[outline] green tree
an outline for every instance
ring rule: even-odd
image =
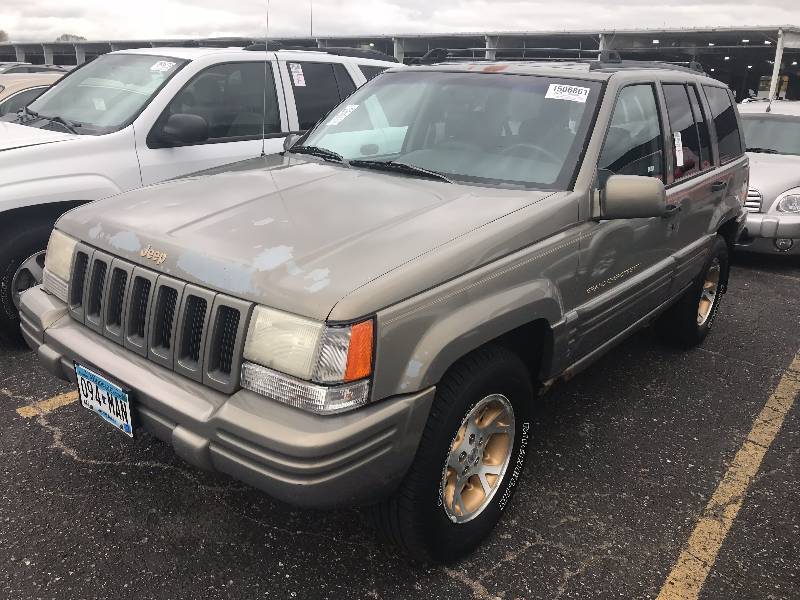
[[[65,33],[59,36],[55,40],[55,42],[69,42],[86,41],[86,38],[78,35]]]
[[[0,42],[7,42],[9,39],[9,37],[6,31],[2,30],[0,30]]]

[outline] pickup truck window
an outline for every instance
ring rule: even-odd
[[[131,54],[109,54],[101,56],[65,77],[32,103],[29,108],[43,117],[59,117],[75,124],[77,133],[102,134],[112,132],[127,126],[134,119],[161,88],[187,61],[172,57]]]
[[[382,75],[358,90],[319,124],[304,144],[333,151],[348,160],[363,159],[399,162],[442,174],[455,181],[491,185],[545,189],[568,189],[592,119],[601,88],[599,82],[501,73],[457,73],[400,71]]]
[[[625,87],[619,94],[598,166],[615,174],[648,176],[663,179],[664,145],[658,110],[653,85],[646,84]]]
[[[159,123],[164,121],[172,114],[195,114],[205,119],[209,127],[209,141],[217,141],[225,139],[261,138],[263,125],[265,134],[281,132],[278,103],[271,66],[266,64],[267,85],[265,89],[265,66],[263,62],[242,62],[221,64],[210,67],[195,75],[170,103],[159,119]]]

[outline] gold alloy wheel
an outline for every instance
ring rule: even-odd
[[[513,408],[508,398],[500,394],[492,394],[479,401],[465,417],[451,445],[442,480],[442,496],[444,509],[449,519],[456,523],[463,523],[475,518],[485,509],[500,486],[510,461],[515,435],[515,420]]]
[[[719,289],[719,283],[721,270],[719,258],[715,258],[711,265],[706,273],[698,306],[697,321],[698,326],[702,326],[707,322],[713,308]]]

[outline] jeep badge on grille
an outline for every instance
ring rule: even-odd
[[[157,265],[161,265],[167,258],[167,254],[163,252],[158,251],[152,248],[152,246],[148,244],[148,246],[140,251],[140,256],[154,261]]]

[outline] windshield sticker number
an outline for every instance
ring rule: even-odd
[[[328,122],[326,126],[334,126],[338,125],[348,116],[358,108],[359,104],[349,104],[342,109]]]
[[[151,66],[150,69],[151,71],[164,73],[168,71],[174,67],[176,63],[174,62],[166,61],[158,61]]]
[[[675,158],[677,167],[684,167],[684,153],[682,139],[682,132],[673,132],[675,148]]]
[[[289,63],[288,65],[291,73],[293,82],[295,87],[305,87],[306,85],[302,65],[298,63]]]
[[[586,103],[591,88],[557,84],[550,84],[550,85],[544,98],[553,99],[564,100],[581,103]]]

